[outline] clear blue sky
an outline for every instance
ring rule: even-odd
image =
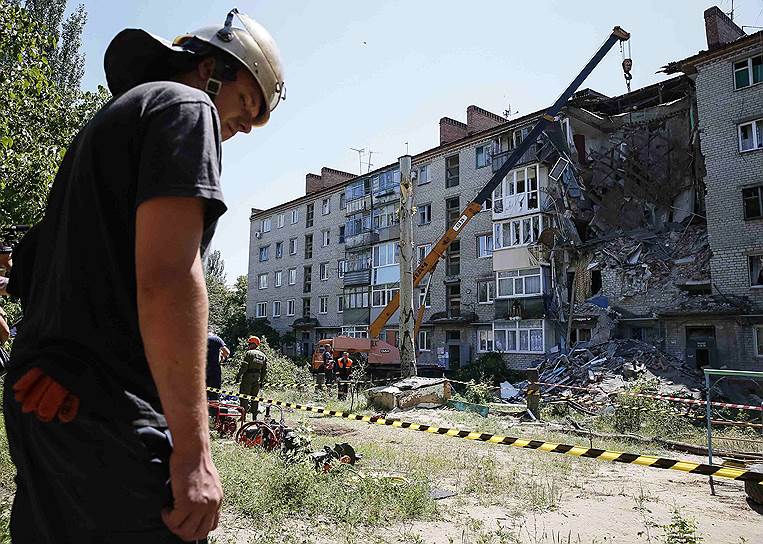
[[[713,0],[642,0],[635,2],[604,0],[465,1],[449,0],[363,2],[359,1],[233,0],[132,0],[124,2],[84,0],[89,19],[82,38],[86,58],[85,89],[104,83],[102,56],[111,38],[124,27],[139,27],[168,38],[207,24],[222,24],[227,11],[235,5],[265,25],[279,42],[286,68],[287,100],[279,106],[266,127],[225,143],[223,153],[223,186],[230,211],[221,219],[213,245],[223,253],[229,282],[247,271],[250,208],[267,208],[304,194],[305,174],[326,166],[358,173],[358,156],[350,147],[372,149],[375,168],[394,162],[409,148],[412,155],[438,144],[438,118],[446,116],[465,121],[465,108],[472,103],[499,114],[510,107],[521,115],[543,108],[552,102],[616,24],[631,32],[634,89],[666,78],[655,72],[668,61],[682,59],[705,48],[703,12]],[[618,49],[613,50],[583,85],[612,96],[625,92]],[[763,0],[735,0],[737,24],[763,26]],[[718,0],[719,8],[729,12],[732,0]]]

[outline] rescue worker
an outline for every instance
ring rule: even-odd
[[[323,371],[325,375],[325,384],[330,386],[334,384],[335,380],[335,364],[332,351],[329,347],[326,347],[323,356]]]
[[[349,354],[346,350],[337,361],[337,365],[339,378],[338,391],[338,396],[339,400],[344,400],[347,395],[349,387],[349,381],[351,377],[353,361],[349,356]]]
[[[261,342],[260,338],[256,336],[251,336],[248,340],[248,348],[243,361],[236,378],[240,382],[239,393],[255,397],[258,395],[265,382],[267,367],[267,359],[263,352],[258,349]],[[242,406],[249,412],[251,412],[253,420],[257,418],[258,410],[258,402],[242,398],[240,400]]]
[[[70,542],[137,542],[153,544],[203,540],[218,523],[223,491],[211,457],[205,390],[205,368],[208,310],[202,260],[225,206],[220,181],[222,142],[266,123],[283,94],[284,84],[279,54],[270,33],[252,19],[234,10],[216,24],[182,36],[170,43],[139,29],[122,30],[107,47],[104,64],[106,80],[113,96],[78,133],[61,162],[34,243],[15,255],[8,290],[24,301],[24,321],[15,339],[5,383],[3,407],[11,457],[16,467],[16,491],[10,522],[12,542],[43,544]]]

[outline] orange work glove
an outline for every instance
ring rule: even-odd
[[[56,415],[62,423],[71,422],[76,417],[80,403],[79,398],[71,393],[52,378],[44,373],[40,368],[34,367],[24,374],[13,386],[15,399],[22,404],[22,413],[28,413],[33,412],[40,421],[51,422]]]

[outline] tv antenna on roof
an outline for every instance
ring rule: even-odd
[[[368,157],[367,168],[368,168],[367,172],[370,172],[373,165],[371,161],[372,154],[373,155],[375,152],[374,151],[369,149],[368,152]]]
[[[365,148],[359,148],[361,149],[351,147],[350,149],[358,153],[359,157],[359,174],[362,174],[362,156],[365,152]]]

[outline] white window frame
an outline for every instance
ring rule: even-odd
[[[322,247],[327,247],[330,243],[330,229],[326,229],[322,230]]]
[[[417,205],[417,224],[420,226],[431,224],[432,218],[432,206],[431,202]],[[426,222],[422,222],[422,215],[426,217]]]
[[[283,241],[278,241],[280,242],[276,242],[275,247],[274,256],[277,260],[283,257]],[[279,249],[280,247],[280,251],[279,253]]]
[[[752,61],[756,58],[761,58],[763,61],[763,55],[753,55],[753,56],[733,62],[732,65],[734,88],[736,90],[746,89],[753,86],[763,83],[763,81],[753,82],[753,72]],[[740,87],[737,86],[736,74],[740,71],[746,69],[748,73],[747,84]],[[736,68],[736,65],[741,62],[745,62],[746,66],[743,68]]]
[[[319,264],[319,277],[320,281],[327,281],[329,278],[329,263],[327,262],[323,262]]]
[[[342,336],[347,336],[353,338],[368,338],[368,325],[353,325],[349,326],[342,326],[341,332]]]
[[[291,211],[291,224],[295,224],[298,223],[299,219],[299,209],[295,209]]]
[[[387,204],[380,207],[375,207],[372,212],[372,220],[373,228],[378,229],[388,228],[397,224],[399,224],[399,219],[397,213],[396,204]]]
[[[329,198],[324,198],[322,201],[322,206],[321,211],[322,215],[328,215],[330,214],[331,204],[330,206],[331,202],[330,196]]]
[[[319,298],[318,296],[319,302],[319,315],[323,315],[328,313],[328,296],[320,296]]]
[[[490,151],[491,147],[492,147],[491,143],[484,143],[486,144],[479,145],[475,147],[475,168],[480,169],[486,167],[490,165],[492,161],[492,157]],[[479,160],[479,153],[482,149],[483,159],[484,163],[480,165]]]
[[[261,220],[261,232],[266,233],[271,231],[271,225],[272,227],[271,219],[273,218],[265,218]]]
[[[297,269],[295,268],[289,268],[287,272],[287,279],[288,285],[296,285],[296,275]]]
[[[484,353],[491,352],[495,351],[494,336],[494,330],[491,328],[478,328],[476,333],[477,337],[477,351],[480,353]],[[483,346],[483,336],[484,338],[484,349]]]
[[[431,291],[427,292],[426,287],[422,287],[424,288],[419,288],[418,293],[418,303],[417,308],[420,308],[424,303],[426,308],[431,308]],[[425,296],[426,293],[426,298]]]
[[[282,270],[278,270],[274,272],[274,287],[281,287],[282,285]]]
[[[543,269],[539,268],[532,268],[508,270],[496,272],[495,287],[495,298],[500,299],[521,298],[536,297],[542,295],[545,287]],[[527,293],[527,278],[535,278],[536,276],[539,280],[539,292]],[[508,282],[511,286],[511,294],[501,294],[503,282]],[[522,287],[522,293],[517,294],[517,285],[521,283]],[[536,271],[538,273],[528,274],[529,271]]]
[[[489,234],[481,234],[477,236],[477,258],[492,258],[494,249],[493,240],[493,234],[491,233]],[[489,244],[486,242],[489,238]],[[485,242],[483,245],[483,241]]]
[[[290,238],[289,243],[289,254],[292,255],[296,255],[297,253],[297,238]]]
[[[760,125],[761,134],[763,134],[763,118],[759,118],[748,122],[738,124],[738,141],[740,153],[746,153],[763,149],[763,138],[759,138],[757,126]],[[742,144],[742,128],[750,125],[753,147],[747,149],[743,149]]]
[[[267,306],[268,306],[267,302],[258,302],[256,305],[256,315],[255,313],[256,318],[266,318],[267,316]]]
[[[525,247],[537,241],[540,234],[549,224],[549,219],[546,215],[540,214],[535,214],[494,223],[493,228],[493,246],[494,250],[516,247]],[[508,243],[504,245],[504,234],[508,232]],[[518,234],[518,242],[515,241]]]
[[[493,338],[495,351],[499,351],[503,353],[522,353],[541,354],[545,352],[545,329],[543,320],[524,320],[500,325],[494,324],[493,329]],[[540,331],[541,336],[540,341],[540,349],[536,350],[530,350],[530,339],[534,332]],[[525,335],[528,349],[521,349],[523,332]],[[514,343],[515,349],[508,349],[509,345],[509,338],[511,338],[513,332]],[[506,346],[499,347],[499,336],[502,336]]]
[[[346,272],[347,264],[347,260],[345,259],[339,259],[337,265],[338,278],[344,278]]]
[[[427,184],[431,182],[431,172],[430,165],[424,165],[419,167],[417,183],[418,185],[422,185]]]
[[[400,288],[398,283],[386,283],[388,284],[372,285],[371,302],[372,307],[384,307],[389,303]],[[379,301],[375,302],[376,294],[379,294]]]
[[[259,252],[258,259],[259,257],[259,262],[265,262],[269,260],[269,252],[270,244],[267,245],[259,247]]]
[[[277,216],[277,228],[283,228],[285,224],[285,213],[279,213]]]
[[[763,283],[758,284],[754,282],[753,277],[754,272],[752,259],[757,258],[761,260],[761,265],[763,268],[763,254],[755,254],[751,255],[748,255],[748,275],[751,289],[763,289]],[[763,270],[758,272],[759,275],[763,274]]]
[[[372,268],[380,268],[390,266],[399,265],[399,247],[396,241],[390,241],[372,247]]]
[[[340,294],[337,299],[337,313],[343,313],[344,309],[344,295]]]
[[[272,317],[276,318],[281,316],[281,301],[273,301],[272,310]]]
[[[354,309],[369,308],[370,298],[369,290],[367,286],[355,286],[346,288],[343,294],[345,298],[345,308]],[[360,305],[356,304],[359,299],[360,301]]]
[[[428,329],[421,329],[418,334],[417,341],[417,346],[418,351],[423,352],[430,352],[432,345],[432,331]]]
[[[485,305],[490,305],[494,303],[496,292],[496,284],[495,280],[487,281],[489,280],[477,280],[477,298],[478,304]],[[484,284],[488,286],[487,293],[487,301],[480,301],[480,284]]]
[[[285,302],[287,302],[286,309],[287,307],[286,314],[288,316],[295,316],[296,299],[289,299]]]
[[[258,274],[258,289],[262,290],[268,288],[268,273]]]
[[[431,242],[426,244],[421,244],[417,246],[417,266],[419,266],[429,252],[431,251],[432,246]]]
[[[492,197],[492,208],[495,213],[502,213],[509,207],[508,200],[512,199],[521,201],[524,200],[525,204],[522,209],[522,213],[531,213],[539,211],[541,204],[540,181],[540,172],[539,163],[534,164],[521,167],[511,170],[503,179],[493,192]],[[516,190],[519,181],[524,181],[524,190],[520,192]],[[530,188],[531,171],[534,171],[534,189]],[[535,197],[535,207],[530,207],[529,202],[531,197]],[[520,175],[524,179],[520,180]]]
[[[760,331],[761,338],[763,338],[763,325],[754,325],[752,328],[753,336],[754,352],[755,356],[759,358],[763,358],[763,343],[758,338],[758,331]]]

